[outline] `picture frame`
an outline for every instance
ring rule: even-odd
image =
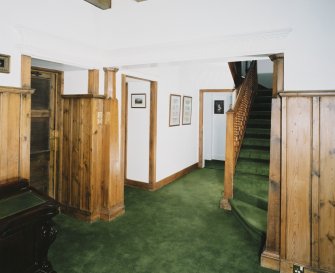
[[[182,123],[184,125],[189,125],[191,124],[192,112],[192,97],[188,96],[183,96],[183,106]]]
[[[169,119],[169,125],[170,127],[175,126],[179,126],[180,124],[180,120],[181,102],[181,97],[180,95],[170,94],[170,100]]]
[[[214,114],[224,114],[224,100],[214,100]]]
[[[131,108],[146,108],[146,94],[144,93],[135,93],[131,94]]]
[[[10,56],[8,55],[0,54],[0,73],[10,73]]]

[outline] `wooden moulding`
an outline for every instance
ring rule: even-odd
[[[197,169],[198,167],[198,163],[196,163],[192,165],[161,180],[153,184],[137,181],[126,179],[125,182],[126,185],[132,187],[139,188],[152,191],[155,191],[171,183],[185,175]]]

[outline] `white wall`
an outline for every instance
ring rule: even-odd
[[[128,110],[127,143],[127,169],[126,178],[132,180],[148,183],[149,181],[149,139],[150,117],[150,83],[143,81],[130,81],[128,84]],[[146,108],[131,108],[131,94],[135,94],[137,93],[142,93],[146,94]]]
[[[152,80],[158,81],[157,112],[157,159],[156,180],[159,181],[177,172],[198,162],[198,142],[199,104],[199,89],[228,89],[232,88],[234,84],[229,71],[227,63],[213,63],[211,64],[204,64],[198,65],[194,64],[180,65],[165,65],[133,70],[123,71],[120,74],[123,73]],[[170,94],[178,94],[182,96],[192,96],[192,118],[191,125],[184,125],[169,127],[169,104]],[[121,95],[121,83],[119,74],[117,83],[117,93]]]
[[[258,80],[258,83],[268,88],[272,88],[273,76],[273,62],[269,59],[267,60],[261,60],[257,61]]]
[[[203,141],[204,147],[203,151],[204,155],[204,160],[225,160],[226,142],[226,114],[214,114],[214,100],[224,100],[224,112],[226,113],[229,109],[232,102],[232,93],[209,93],[204,94],[204,131]]]

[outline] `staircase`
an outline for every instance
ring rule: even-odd
[[[232,211],[255,239],[263,241],[265,238],[267,223],[267,200],[268,194],[269,172],[270,140],[271,110],[271,99],[272,91],[263,89],[257,91],[254,102],[251,108],[244,138],[237,162],[234,177],[234,198],[230,199]]]

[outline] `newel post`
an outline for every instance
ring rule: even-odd
[[[124,188],[123,181],[121,178],[120,159],[119,144],[120,146],[119,136],[118,101],[116,97],[116,74],[118,70],[117,68],[104,68],[105,76],[105,84],[104,93],[105,97],[103,111],[104,111],[103,118],[103,141],[102,145],[103,167],[103,175],[101,191],[101,219],[104,220],[109,221],[124,213],[124,194],[123,190]]]
[[[223,198],[222,196],[220,207],[226,210],[231,210],[231,206],[229,202],[229,201],[233,196],[233,180],[235,169],[235,162],[234,139],[234,112],[231,108],[226,114],[227,114],[227,119],[226,142],[226,151],[225,166],[224,185],[224,189]]]

